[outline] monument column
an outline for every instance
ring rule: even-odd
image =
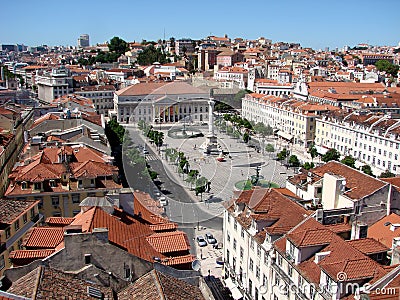
[[[209,119],[208,117],[209,124],[209,136],[215,136],[214,133],[214,126],[213,113],[215,102],[213,98],[210,98],[208,102],[209,106]]]

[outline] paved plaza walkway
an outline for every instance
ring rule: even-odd
[[[151,154],[146,157],[147,162],[158,159],[162,161],[169,180],[171,180],[182,186],[186,187],[189,195],[195,203],[201,202],[199,208],[206,211],[214,216],[222,216],[223,210],[222,202],[231,199],[233,195],[235,183],[239,181],[249,179],[252,175],[256,175],[256,166],[261,165],[260,173],[264,180],[273,182],[284,188],[287,176],[293,175],[293,168],[287,168],[277,161],[273,159],[276,155],[258,153],[255,149],[250,147],[242,141],[233,138],[223,133],[217,133],[218,142],[224,151],[229,152],[224,161],[220,162],[216,160],[216,156],[204,154],[200,147],[206,138],[202,137],[182,139],[178,139],[169,137],[167,129],[161,129],[164,133],[164,145],[160,153],[155,151],[155,147],[148,144],[154,150],[154,154]],[[189,162],[190,169],[198,170],[200,175],[206,177],[211,183],[210,193],[205,193],[201,196],[196,196],[194,192],[190,190],[190,184],[183,179],[188,175],[176,173],[177,166],[165,160],[165,148],[174,148],[184,153]],[[200,129],[206,134],[208,129],[204,127]],[[135,127],[130,130],[138,130]],[[175,199],[174,201],[179,201],[179,199]]]

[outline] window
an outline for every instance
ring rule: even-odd
[[[227,252],[226,257],[226,261],[229,265],[230,257],[230,252],[228,249],[227,251],[226,254]]]
[[[23,222],[24,224],[27,223],[27,216],[26,212],[23,216]]]
[[[257,256],[260,257],[261,257],[261,246],[259,245],[257,245]]]
[[[232,266],[234,271],[236,272],[236,259],[234,256],[233,259]]]
[[[19,220],[20,219],[17,219],[14,224],[15,231],[18,231],[20,227]]]
[[[237,221],[235,218],[234,225],[234,229],[237,230]]]
[[[9,226],[8,229],[7,227],[5,231],[6,233],[6,239],[10,238],[11,234],[11,231]]]
[[[35,215],[35,210],[36,209],[32,208],[31,207],[30,214],[31,220]]]
[[[91,185],[94,186],[95,184],[95,179],[91,179]]]
[[[0,270],[2,270],[5,266],[5,262],[4,255],[1,255],[0,258]]]
[[[38,183],[34,183],[34,189],[37,190],[41,190],[41,183],[40,182]]]
[[[291,277],[293,273],[293,269],[291,265],[288,265],[288,275]]]
[[[240,255],[241,261],[243,258],[243,251],[244,251],[242,247],[240,247]]]
[[[253,261],[250,257],[249,268],[250,269],[248,270],[253,271]]]
[[[227,241],[230,242],[230,234],[228,232],[227,237]]]
[[[267,286],[268,282],[268,279],[266,275],[264,273],[263,278],[263,286]]]
[[[78,187],[82,187],[83,183],[83,181],[82,180],[78,180]]]
[[[56,183],[55,180],[50,180],[49,183],[50,183],[50,187],[56,187]]]
[[[80,194],[72,194],[72,202],[75,203],[80,203]]]
[[[236,240],[234,237],[233,244],[233,249],[236,250]]]
[[[279,255],[277,255],[277,259],[279,267],[280,266],[282,266],[282,257]]]
[[[230,221],[231,217],[229,213],[228,215],[228,219],[227,217],[228,221],[229,224],[231,220]]]
[[[52,201],[52,205],[54,206],[58,206],[59,204],[59,197],[57,196],[53,196],[51,197]]]
[[[28,187],[27,182],[23,181],[21,184],[21,188],[23,189],[27,189]]]
[[[241,236],[244,240],[245,233],[244,232],[244,228],[242,228],[241,231]]]
[[[18,245],[18,249],[22,249],[22,244],[23,240],[21,239],[19,239],[17,245]]]
[[[252,239],[250,243],[250,248],[254,250],[254,240]]]
[[[259,280],[260,276],[260,269],[257,265],[256,268],[256,278],[258,278]]]

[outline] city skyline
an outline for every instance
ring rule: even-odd
[[[315,2],[306,0],[301,3],[291,0],[280,2],[259,2],[247,7],[240,1],[220,2],[205,1],[203,6],[192,6],[182,1],[174,1],[174,3],[147,3],[133,4],[127,1],[121,1],[111,14],[106,13],[111,11],[109,2],[97,1],[95,6],[88,2],[73,1],[61,3],[44,0],[39,7],[35,2],[21,1],[2,4],[5,13],[0,21],[0,26],[7,29],[0,32],[0,43],[7,44],[21,43],[29,46],[46,45],[53,46],[57,45],[76,46],[80,34],[89,34],[91,44],[102,43],[109,40],[114,36],[118,36],[127,41],[157,40],[170,37],[200,39],[211,35],[222,36],[226,34],[232,38],[239,37],[254,39],[262,36],[273,41],[298,42],[304,47],[311,47],[315,49],[342,47],[346,45],[352,47],[360,43],[367,43],[371,45],[381,45],[396,46],[399,42],[399,21],[396,15],[396,9],[389,9],[396,4],[396,0],[385,1],[385,6],[378,6],[372,0],[347,2],[339,0],[334,7],[326,1]],[[16,16],[25,21],[16,22]]]

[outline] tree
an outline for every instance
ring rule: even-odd
[[[145,48],[142,52],[140,52],[137,58],[137,61],[139,65],[150,65],[154,63],[154,62],[158,62],[162,64],[169,62],[169,61],[166,56],[166,54],[162,52],[160,48],[155,49],[154,45],[151,44]]]
[[[309,149],[308,152],[311,156],[312,160],[313,163],[314,158],[318,156],[318,152],[314,144],[312,144]]]
[[[243,136],[243,141],[246,143],[248,143],[250,139],[250,136],[248,132],[245,132]]]
[[[375,66],[379,71],[388,73],[394,77],[397,77],[397,73],[399,70],[399,66],[391,64],[389,61],[385,60],[380,60],[376,62]]]
[[[122,39],[118,37],[113,37],[110,41],[108,45],[109,51],[118,54],[118,56],[122,55],[123,54],[127,51],[129,50],[128,44]]]
[[[375,175],[373,173],[370,165],[363,165],[361,168],[362,172],[363,172],[368,175],[373,176]]]
[[[111,146],[116,146],[122,144],[124,137],[125,130],[114,118],[107,123],[106,124],[105,129],[105,133]]]
[[[196,197],[199,193],[201,196],[202,198],[202,192],[203,194],[206,190],[208,183],[208,179],[203,176],[196,180],[196,187],[195,189]]]
[[[294,167],[298,167],[300,166],[300,162],[297,156],[295,155],[291,155],[289,158],[288,162],[290,166]]]
[[[384,172],[383,171],[379,177],[380,178],[388,178],[395,177],[395,174],[390,172],[391,171],[387,170]]]
[[[190,170],[188,174],[188,176],[186,180],[186,181],[190,183],[190,188],[192,188],[192,185],[196,183],[197,178],[199,174],[199,171],[197,170]]]
[[[314,163],[312,162],[305,162],[303,166],[304,169],[309,170],[315,167]]]
[[[263,123],[261,122],[257,122],[253,127],[253,129],[255,132],[263,137],[268,136],[273,134],[273,130],[271,126],[267,125],[267,126]]]
[[[347,156],[341,160],[341,164],[342,163],[352,168],[355,168],[355,159],[350,155]]]
[[[327,162],[331,161],[333,160],[338,161],[340,157],[340,153],[335,149],[330,149],[329,151],[325,153],[322,157],[322,161]]]
[[[266,145],[265,150],[270,153],[274,152],[275,150],[274,146],[273,145],[269,143],[269,144]]]
[[[281,161],[285,160],[288,155],[289,155],[286,148],[284,148],[277,154],[277,158],[280,162]]]

